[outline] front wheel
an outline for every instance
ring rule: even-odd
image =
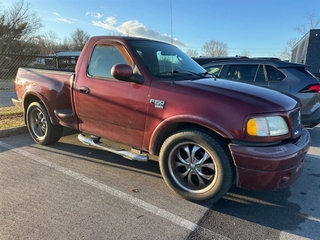
[[[53,125],[50,120],[49,116],[46,110],[42,104],[38,102],[34,102],[29,105],[29,106],[26,113],[26,120],[27,124],[30,134],[34,141],[42,145],[46,145],[57,142],[61,137],[63,131],[63,127],[59,125]]]
[[[163,177],[167,185],[174,191],[187,200],[195,201],[199,201],[211,199],[215,202],[221,198],[229,191],[234,179],[234,168],[230,154],[226,148],[217,137],[215,138],[205,132],[193,129],[187,129],[175,133],[168,138],[163,144],[160,151],[159,159],[160,169]]]

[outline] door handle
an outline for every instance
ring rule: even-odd
[[[87,94],[91,91],[90,90],[88,87],[84,86],[80,86],[80,88],[79,86],[77,90],[81,93],[86,94]]]

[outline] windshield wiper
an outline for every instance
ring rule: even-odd
[[[174,85],[176,81],[180,81],[191,80],[191,81],[198,80],[204,78],[212,78],[213,76],[207,72],[199,73],[198,73],[191,71],[181,71],[182,69],[179,71],[179,69],[175,69],[175,70],[167,72],[162,72],[156,76],[170,78],[173,85]]]
[[[191,71],[184,71],[174,70],[173,73],[181,74],[185,74],[197,76],[201,78],[212,77],[212,75],[207,72],[199,73],[198,73]]]

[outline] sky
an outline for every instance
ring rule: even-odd
[[[320,0],[23,0],[30,3],[30,9],[36,12],[41,19],[44,26],[41,30],[41,33],[55,32],[61,41],[77,29],[81,29],[91,36],[98,35],[118,34],[151,38],[173,43],[185,51],[190,49],[198,51],[199,55],[202,55],[202,48],[204,44],[213,40],[227,44],[229,56],[241,55],[247,51],[251,57],[277,57],[286,47],[289,40],[293,38],[299,39],[304,36],[293,28],[304,24],[308,25],[308,14],[312,14],[320,20]],[[15,0],[0,0],[0,7],[9,8]]]

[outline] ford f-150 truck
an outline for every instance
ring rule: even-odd
[[[178,48],[170,44],[148,39],[133,37],[99,36],[90,38],[83,49],[73,72],[58,70],[44,70],[28,68],[19,68],[15,81],[17,98],[12,101],[24,110],[25,122],[34,141],[44,145],[55,143],[60,139],[64,127],[78,130],[80,142],[115,153],[132,160],[146,161],[152,156],[158,156],[161,173],[167,185],[174,191],[186,199],[196,201],[211,199],[215,202],[225,195],[233,184],[242,188],[261,190],[272,190],[282,188],[291,184],[301,175],[306,155],[310,145],[310,136],[307,130],[301,125],[300,104],[298,100],[277,91],[247,84],[214,78],[206,73],[204,69]],[[105,144],[106,140],[126,146],[120,149]]]

